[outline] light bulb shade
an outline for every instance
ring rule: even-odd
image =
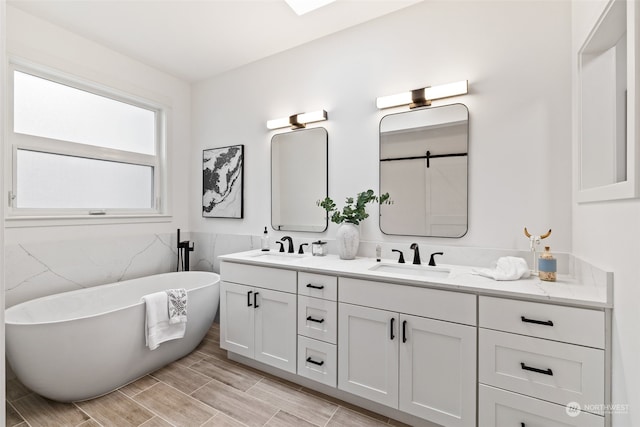
[[[298,114],[297,121],[300,123],[310,123],[327,120],[327,114],[325,110],[316,111],[307,113]]]
[[[468,93],[468,80],[456,82],[435,86],[424,88],[424,95],[425,99],[430,100],[439,99],[456,96],[463,95]]]
[[[401,105],[411,104],[412,100],[412,92],[404,92],[398,94],[381,97],[377,98],[376,103],[378,109],[383,109]]]
[[[324,109],[312,112],[296,114],[291,116],[267,121],[267,129],[275,129],[287,127],[296,128],[306,127],[305,124],[327,120],[327,113]]]
[[[454,96],[463,95],[468,93],[468,80],[463,81],[455,82],[436,86],[432,86],[412,91],[376,98],[376,104],[378,109],[390,108],[392,107],[413,104],[415,103],[415,95],[421,91],[425,94],[420,98],[426,101],[426,103],[417,106],[428,105],[431,100],[440,99]]]
[[[267,128],[270,129],[276,129],[290,126],[290,119],[289,117],[285,117],[283,118],[268,120],[267,123]]]

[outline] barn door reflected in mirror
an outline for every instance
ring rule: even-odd
[[[468,226],[468,180],[467,176],[468,162],[468,108],[462,104],[452,104],[447,106],[418,109],[384,116],[380,123],[380,193],[390,193],[393,204],[380,206],[380,228],[384,234],[444,237],[461,237],[466,234]]]

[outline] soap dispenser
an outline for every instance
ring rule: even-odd
[[[261,238],[261,250],[264,251],[269,251],[269,240],[267,227],[265,226],[264,230],[263,235]]]
[[[550,281],[555,282],[556,280],[557,264],[556,260],[550,252],[550,247],[545,245],[545,250],[540,256],[538,263],[539,276],[540,280],[546,281]]]

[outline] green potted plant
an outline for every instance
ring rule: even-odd
[[[354,259],[357,253],[359,244],[359,230],[358,225],[370,215],[366,211],[366,205],[373,202],[391,204],[390,197],[388,193],[377,196],[372,189],[358,193],[356,197],[347,197],[344,206],[341,210],[337,207],[334,201],[329,197],[317,202],[318,206],[322,207],[330,217],[331,221],[340,225],[336,233],[336,239],[338,246],[339,255],[341,259]]]

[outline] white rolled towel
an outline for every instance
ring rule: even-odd
[[[495,269],[483,268],[472,270],[473,273],[499,281],[517,280],[523,278],[527,278],[531,275],[526,260],[522,259],[524,258],[507,256],[508,257],[502,257],[498,259]]]

